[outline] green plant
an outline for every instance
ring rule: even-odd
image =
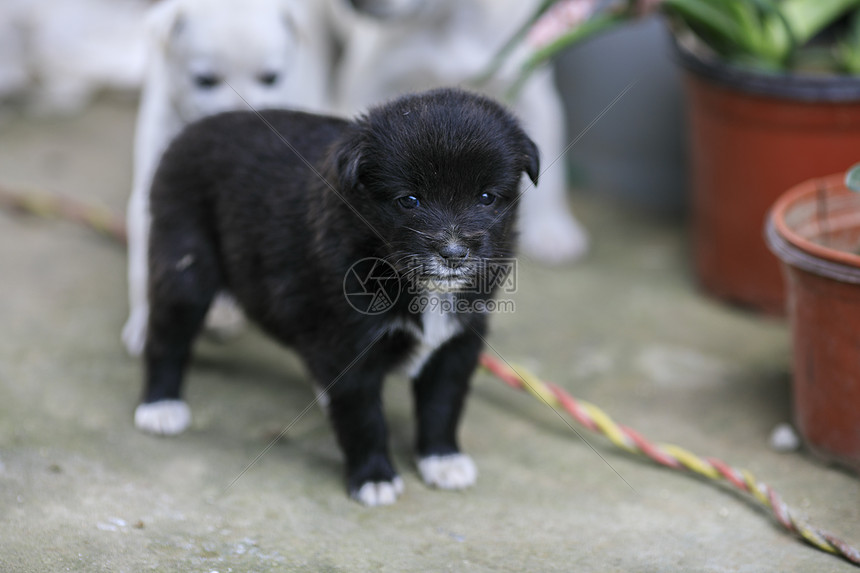
[[[824,30],[852,11],[860,11],[860,0],[663,0],[661,9],[680,26],[689,29],[721,56],[737,62],[773,70],[792,69],[798,61],[799,52]],[[836,44],[841,47],[833,51],[832,68],[851,71],[855,60],[860,58],[856,34],[848,33],[846,41]]]
[[[705,46],[718,56],[734,64],[774,72],[812,69],[834,73],[860,74],[860,0],[545,0],[503,48],[487,70],[484,79],[492,76],[515,51],[524,48],[526,54],[520,65],[520,73],[509,94],[513,97],[530,74],[567,48],[654,11],[663,12],[676,36],[692,37],[700,45]]]

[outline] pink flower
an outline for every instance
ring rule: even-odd
[[[539,18],[532,26],[528,33],[527,41],[534,49],[540,49],[550,44],[565,34],[579,26],[591,16],[595,10],[598,0],[562,0],[556,3]]]

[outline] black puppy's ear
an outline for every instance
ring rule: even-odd
[[[540,162],[539,151],[536,144],[527,136],[523,134],[523,149],[524,165],[523,169],[535,186],[537,186],[540,172]]]
[[[347,138],[339,144],[334,153],[333,160],[337,181],[341,191],[349,191],[357,188],[360,184],[360,175],[363,156],[364,146],[360,138],[355,135]]]

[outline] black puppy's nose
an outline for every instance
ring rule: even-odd
[[[459,266],[469,254],[469,250],[463,245],[457,242],[451,241],[444,244],[438,251],[441,257],[451,266]]]

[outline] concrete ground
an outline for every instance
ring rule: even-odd
[[[246,471],[275,436],[313,400],[311,388],[295,357],[251,330],[223,346],[203,340],[189,374],[188,397],[195,416],[191,431],[177,438],[162,439],[140,434],[131,425],[140,386],[140,364],[125,354],[118,338],[126,311],[123,249],[74,224],[0,214],[0,569],[4,571],[442,571],[683,571],[851,571],[850,565],[802,544],[738,494],[619,452],[605,439],[582,432],[587,444],[546,406],[482,373],[476,376],[461,439],[480,467],[478,486],[463,493],[433,492],[420,483],[411,460],[412,421],[408,386],[393,378],[385,391],[393,454],[406,482],[406,494],[393,507],[366,509],[345,497],[339,453],[324,415],[314,407]],[[785,323],[749,315],[703,298],[692,286],[684,228],[651,220],[591,197],[576,197],[579,216],[593,232],[594,251],[583,264],[552,270],[521,261],[514,313],[495,316],[491,343],[507,360],[520,362],[650,437],[749,468],[815,524],[860,545],[860,480],[844,472],[822,466],[803,453],[778,454],[767,447],[770,429],[789,418],[789,340]],[[0,184],[64,192],[123,209],[129,186],[133,105],[104,100],[79,119],[46,121],[18,120],[0,131]]]

